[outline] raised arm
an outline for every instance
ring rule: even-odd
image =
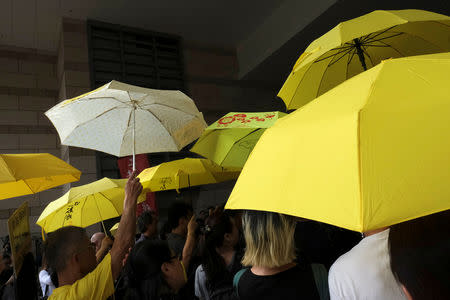
[[[197,236],[196,238],[195,232],[198,226],[198,224],[196,220],[195,221],[195,216],[192,216],[191,220],[189,221],[188,228],[188,232],[185,244],[183,249],[182,256],[182,261],[185,268],[187,271],[197,240]]]
[[[123,210],[119,225],[116,235],[114,243],[110,252],[111,254],[111,263],[112,273],[114,280],[118,277],[123,266],[122,262],[130,247],[133,247],[136,228],[136,213],[137,199],[142,191],[142,186],[139,181],[139,178],[136,178],[138,172],[134,170],[128,181],[125,188],[125,196]]]

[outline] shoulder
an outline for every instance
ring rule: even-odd
[[[92,272],[91,272],[71,285],[62,286],[54,290],[50,299],[62,299],[66,300],[75,299],[105,299],[114,293],[114,282],[112,277],[111,262],[111,255],[108,253]]]

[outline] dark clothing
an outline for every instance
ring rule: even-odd
[[[186,240],[186,238],[180,235],[173,233],[169,233],[167,236],[167,242],[171,250],[175,252],[173,253],[179,257],[183,256],[182,255],[183,250]]]
[[[333,263],[343,254],[347,252],[357,244],[358,244],[361,239],[361,234],[323,223],[312,221],[305,221],[303,222],[298,222],[296,228],[294,237],[297,251],[297,256],[312,263],[316,263],[323,264],[328,270]]]
[[[143,241],[148,240],[152,240],[156,238],[157,237],[148,237],[143,234],[142,233],[136,241],[135,244],[137,244]]]
[[[305,264],[299,264],[287,270],[277,274],[265,276],[259,276],[252,273],[250,269],[246,270],[242,275],[238,283],[238,289],[239,299],[244,300],[274,299],[276,300],[305,299],[312,300],[316,299],[319,300],[319,295],[316,287],[312,270],[310,266]]]

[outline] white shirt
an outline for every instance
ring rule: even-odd
[[[52,281],[51,282],[50,274],[44,269],[39,272],[39,278],[40,284],[42,291],[43,296],[50,296],[53,291],[55,288],[55,287]],[[48,284],[47,293],[45,293],[45,289]]]
[[[397,282],[390,268],[390,258],[388,248],[388,243],[389,229],[383,231],[364,238],[354,247],[348,252],[338,258],[334,264],[330,268],[328,280],[331,300],[344,299],[349,300],[353,299],[370,300],[390,299],[391,300],[406,300],[401,288]]]

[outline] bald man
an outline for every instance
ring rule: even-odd
[[[105,234],[102,232],[96,232],[98,233],[94,233],[91,238],[90,241],[95,244],[96,250],[95,248],[96,253],[98,252],[101,247],[102,240],[105,238]]]

